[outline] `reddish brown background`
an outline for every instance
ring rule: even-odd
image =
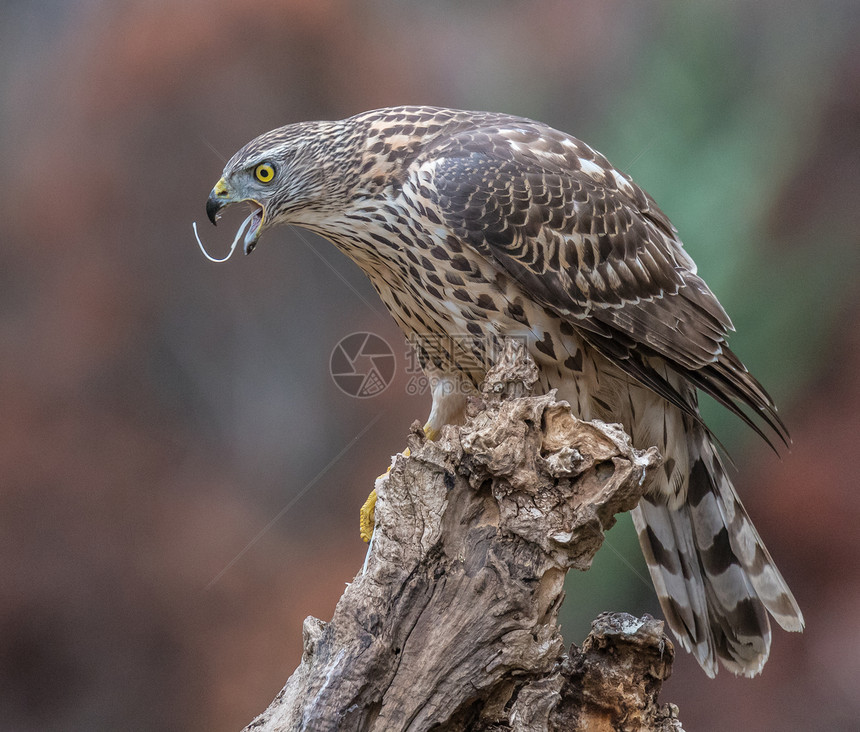
[[[806,613],[809,629],[801,636],[776,631],[772,658],[760,680],[708,679],[687,656],[680,657],[664,697],[679,704],[687,730],[854,730],[860,711],[860,511],[858,507],[860,372],[858,233],[860,225],[860,18],[854,1],[809,3],[745,0],[722,4],[620,0],[457,3],[452,0],[96,2],[54,0],[42,3],[0,2],[0,721],[3,730],[235,730],[268,704],[299,660],[301,620],[310,613],[325,619],[364,558],[356,527],[357,508],[414,420],[426,416],[428,397],[407,395],[403,340],[359,271],[323,241],[286,230],[267,235],[253,255],[217,267],[200,257],[190,231],[196,219],[212,249],[225,248],[236,218],[213,230],[205,220],[203,203],[227,156],[261,131],[296,120],[339,117],[388,104],[419,103],[508,111],[538,118],[585,138],[634,175],[662,203],[739,328],[735,347],[776,394],[796,444],[781,462],[731,422],[712,413],[739,466],[738,487]],[[643,568],[627,525],[614,532],[602,555],[594,572],[572,581],[563,622],[569,641],[581,641],[590,618],[603,609],[658,613],[652,591],[635,576]],[[368,401],[348,398],[329,379],[328,357],[339,338],[368,330],[389,340],[398,358],[398,377],[384,394]]]

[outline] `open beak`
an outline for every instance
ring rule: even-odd
[[[253,250],[262,231],[265,214],[265,210],[262,204],[253,199],[235,197],[222,177],[209,194],[206,205],[206,213],[211,222],[216,226],[222,209],[232,204],[242,202],[250,203],[253,209],[250,215],[242,222],[236,235],[237,239],[244,234],[243,244],[244,254],[248,254]]]

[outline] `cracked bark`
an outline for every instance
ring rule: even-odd
[[[661,459],[654,449],[638,452],[618,426],[578,421],[555,395],[530,396],[538,371],[518,342],[509,341],[499,365],[492,369],[464,427],[446,427],[436,442],[427,441],[416,422],[409,437],[410,457],[397,456],[389,475],[377,482],[376,528],[364,569],[344,592],[329,623],[308,617],[303,625],[304,651],[301,663],[268,709],[248,726],[245,731],[341,730],[386,731],[450,730],[548,732],[559,730],[682,730],[674,707],[656,701],[663,681],[670,675],[674,651],[660,620],[605,613],[596,619],[584,644],[566,653],[557,620],[567,570],[588,568],[616,514],[634,508]]]

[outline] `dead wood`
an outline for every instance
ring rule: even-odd
[[[377,482],[376,527],[365,567],[343,594],[329,623],[306,618],[302,662],[271,706],[245,730],[280,732],[304,730],[409,731],[428,730],[522,731],[589,730],[680,730],[674,707],[656,702],[663,680],[669,677],[674,652],[660,621],[621,614],[601,614],[581,649],[574,647],[566,654],[557,620],[567,570],[588,568],[616,514],[634,508],[660,459],[655,450],[637,451],[618,426],[580,421],[553,395],[529,396],[537,375],[533,362],[518,343],[510,341],[498,366],[491,371],[464,427],[446,427],[436,442],[427,441],[417,423],[408,438],[411,456],[398,456],[389,475]]]

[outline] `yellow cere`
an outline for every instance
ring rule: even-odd
[[[257,165],[254,171],[255,176],[257,180],[263,183],[268,183],[273,180],[275,173],[273,166],[267,163],[262,163],[264,164]]]

